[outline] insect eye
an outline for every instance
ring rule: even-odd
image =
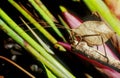
[[[80,36],[76,36],[76,40],[79,42],[82,41],[82,37]]]

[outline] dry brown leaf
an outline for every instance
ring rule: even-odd
[[[111,68],[115,68],[116,71],[116,68],[119,72],[120,70],[120,61],[116,59],[115,58],[110,56],[108,57],[103,54],[100,54],[104,52],[101,52],[98,50],[94,48],[87,45],[87,43],[82,41],[83,42],[78,43],[78,45],[74,47],[73,46],[73,51],[78,52],[88,58],[93,60],[97,60],[96,61],[108,66],[113,67]]]

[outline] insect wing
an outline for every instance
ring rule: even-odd
[[[82,24],[77,28],[76,29],[72,29],[73,33],[74,32],[79,36],[84,37],[82,39],[88,43],[88,45],[92,46],[95,45],[100,45],[104,42],[105,42],[109,39],[111,38],[114,33],[104,22],[100,21],[87,21]]]

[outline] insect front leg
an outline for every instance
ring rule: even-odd
[[[72,38],[71,36],[72,40],[72,45],[74,48],[82,41],[82,37],[77,34],[73,32],[72,33]]]

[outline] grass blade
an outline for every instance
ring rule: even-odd
[[[28,0],[31,4],[38,12],[49,25],[50,25],[60,38],[64,39],[62,40],[66,42],[65,38],[64,37],[60,31],[59,30],[54,23],[44,11],[36,4],[34,0]]]
[[[43,42],[41,38],[37,36],[37,34],[31,29],[33,28],[30,28],[28,24],[20,17],[21,20],[30,31],[35,37],[41,45],[45,48],[47,52],[54,55],[54,52]]]
[[[10,27],[11,25],[12,30],[13,29],[23,38],[34,48],[44,57],[58,69],[62,72],[64,73],[60,73],[64,75],[63,76],[69,77],[73,77],[74,78],[74,76],[67,70],[56,60],[49,54],[44,50],[46,49],[44,49],[35,41],[26,33],[25,32],[25,31],[20,28],[6,13],[1,9],[0,10],[0,16]],[[24,43],[24,45],[28,45],[26,44]]]
[[[54,44],[55,48],[57,48],[61,51],[66,51],[65,48],[64,48],[60,45],[58,44],[56,39],[48,32],[41,26],[38,22],[25,11],[24,12],[24,8],[23,10],[14,0],[7,0],[22,14],[27,20],[31,21],[29,22],[31,23],[44,35],[50,42]]]
[[[42,2],[41,0],[35,0],[35,1],[42,10],[54,21],[52,22],[58,22],[55,18],[47,8]]]

